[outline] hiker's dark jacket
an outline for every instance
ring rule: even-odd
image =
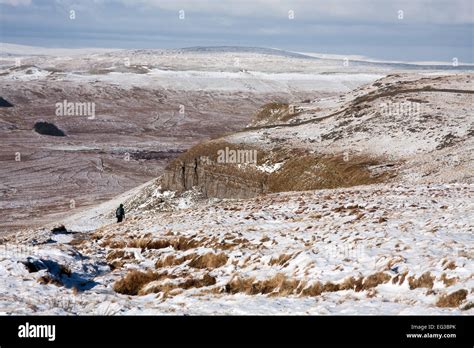
[[[122,207],[118,207],[120,208],[117,208],[116,212],[116,216],[117,218],[119,217],[123,217],[125,214],[124,208]]]

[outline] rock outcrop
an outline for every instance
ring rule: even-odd
[[[382,182],[387,180],[395,175],[396,170],[395,166],[388,166],[376,159],[359,156],[347,159],[341,154],[323,156],[296,149],[273,148],[269,149],[252,147],[258,155],[257,163],[232,163],[216,161],[216,153],[221,149],[230,147],[237,149],[237,145],[228,143],[220,139],[200,144],[170,163],[161,178],[161,189],[167,191],[175,191],[180,193],[193,189],[198,189],[206,198],[219,198],[242,199],[252,198],[265,193],[312,190],[317,189],[345,187]]]
[[[252,198],[267,191],[266,186],[263,181],[254,181],[241,176],[237,170],[234,174],[216,171],[214,166],[203,163],[197,157],[189,161],[178,160],[171,166],[167,168],[162,178],[162,189],[180,192],[186,191],[196,187],[202,192],[205,197],[229,198],[240,199]]]

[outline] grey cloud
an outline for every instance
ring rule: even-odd
[[[91,46],[149,48],[209,45],[236,45],[272,47],[310,52],[358,54],[396,60],[449,60],[453,57],[458,57],[460,61],[472,62],[472,2],[463,0],[435,1],[421,0],[417,1],[343,0],[322,1],[318,0],[172,0],[54,0],[48,1],[32,0],[29,4],[23,0],[0,0],[0,41],[28,44],[73,47]],[[186,20],[179,20],[177,12],[181,9],[185,10]],[[76,21],[69,20],[69,12],[73,8],[76,12]],[[295,20],[288,19],[288,10],[295,11]],[[403,21],[397,17],[399,9],[404,11]]]

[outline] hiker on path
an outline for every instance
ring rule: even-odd
[[[123,204],[120,204],[116,211],[117,223],[121,223],[125,216],[125,212],[124,209]]]

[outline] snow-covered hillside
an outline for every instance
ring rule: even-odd
[[[123,225],[110,224],[89,233],[48,232],[24,233],[2,245],[0,260],[1,293],[0,312],[7,314],[318,314],[472,314],[473,302],[474,272],[472,235],[474,228],[472,220],[474,185],[382,185],[299,193],[284,193],[265,196],[253,200],[233,201],[196,202],[194,206],[169,212],[151,211],[129,216]]]
[[[0,314],[410,314],[473,314],[474,302],[474,155],[473,82],[472,67],[451,68],[351,60],[347,66],[337,57],[313,57],[270,49],[240,48],[195,48],[175,50],[127,50],[64,52],[40,52],[9,46],[2,56],[0,79],[5,106],[0,111],[0,130],[4,145],[0,150],[0,208],[7,228],[21,227],[21,232],[0,236]],[[98,117],[92,122],[87,118],[54,116],[54,104],[65,99],[96,102]],[[257,151],[256,163],[216,162],[217,152],[229,147]],[[68,136],[52,139],[31,131],[38,118],[51,118]],[[122,224],[114,223],[114,211],[121,202],[125,204],[126,218]],[[41,216],[41,227],[35,227],[30,219]],[[16,151],[22,155],[19,162],[12,158]]]

